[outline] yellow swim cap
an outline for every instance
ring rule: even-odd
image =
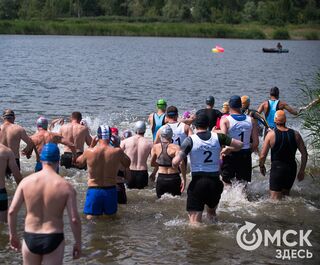
[[[278,112],[277,110],[275,114],[274,121],[275,123],[281,125],[285,124],[286,120],[286,116],[284,111],[282,110],[278,110]]]
[[[249,107],[250,103],[250,97],[245,95],[241,97],[242,108],[245,109]]]
[[[221,112],[224,114],[229,113],[229,103],[228,102],[224,102],[223,104],[223,108],[222,106]]]

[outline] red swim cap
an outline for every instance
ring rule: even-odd
[[[113,135],[117,135],[118,137],[119,132],[117,128],[116,127],[113,127],[111,128],[111,132]]]

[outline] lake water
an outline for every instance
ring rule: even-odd
[[[62,116],[67,118],[72,111],[82,111],[93,133],[101,122],[118,126],[121,130],[132,127],[137,119],[147,119],[148,114],[154,111],[156,99],[165,98],[169,105],[176,105],[181,111],[203,108],[205,98],[209,95],[216,97],[216,107],[220,109],[232,94],[247,95],[251,97],[252,107],[256,107],[268,97],[270,86],[280,87],[280,98],[295,107],[307,104],[302,94],[297,79],[302,79],[310,85],[320,65],[320,41],[282,41],[283,47],[291,51],[287,54],[262,54],[262,47],[275,47],[276,41],[175,38],[92,37],[46,36],[0,36],[0,109],[11,108],[16,112],[16,122],[24,126],[30,134],[36,130],[35,121],[39,115],[44,115],[50,119]],[[286,264],[319,264],[320,260],[320,213],[319,176],[307,175],[303,182],[294,184],[291,197],[277,203],[268,200],[268,178],[260,175],[255,167],[253,181],[248,185],[247,194],[243,193],[242,186],[236,186],[230,191],[223,193],[218,211],[219,223],[212,225],[205,223],[199,229],[188,226],[188,217],[185,210],[186,194],[178,198],[167,196],[157,200],[153,182],[144,191],[128,190],[128,205],[119,207],[118,216],[90,222],[82,218],[83,242],[83,258],[72,262],[71,249],[73,240],[67,218],[65,229],[67,245],[64,260],[66,264]],[[262,247],[250,252],[241,249],[236,242],[237,231],[246,221],[254,222],[260,230],[269,229],[272,234],[277,230],[313,230],[309,238],[313,246],[301,248],[313,252],[313,259],[276,260],[276,246]],[[79,211],[82,212],[86,189],[86,175],[84,171],[61,169],[61,174],[75,186],[78,193]],[[8,250],[7,226],[0,225],[0,264],[21,264],[21,256]],[[34,158],[28,160],[22,157],[22,171],[25,176],[31,173],[34,166]],[[297,128],[301,126],[301,120],[289,116],[288,126]],[[225,48],[225,53],[215,54],[210,51],[217,44]],[[18,222],[19,231],[23,231],[23,211]],[[14,185],[8,181],[9,196],[13,195]],[[255,154],[252,164],[257,165],[258,158]],[[146,137],[151,137],[150,129]]]

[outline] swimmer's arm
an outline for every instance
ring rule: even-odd
[[[301,136],[298,132],[295,132],[295,136],[297,144],[298,150],[300,151],[301,155],[301,163],[299,171],[297,177],[299,181],[302,181],[304,178],[304,174],[308,158],[308,155],[306,147],[303,140]]]
[[[152,128],[153,122],[153,113],[151,113],[148,118],[148,122]]]
[[[231,153],[232,152],[240,151],[243,146],[243,143],[240,141],[232,138],[224,134],[220,133],[218,133],[218,138],[220,145],[221,146],[225,146],[221,151],[221,153],[220,153],[222,157]]]
[[[72,152],[74,157],[76,156],[76,149],[74,144],[63,137],[57,133],[51,133],[53,136],[52,141],[53,139],[53,142],[58,144],[59,143],[60,143],[70,148],[71,152]]]
[[[56,123],[60,123],[58,124],[63,125],[64,123],[64,119],[62,118],[58,118],[53,120],[52,121],[49,126],[48,130],[50,130],[50,131],[55,127]]]
[[[28,145],[23,149],[22,153],[28,158],[30,158],[33,150],[34,148],[34,144],[30,137],[29,137],[24,129],[22,129],[21,132],[21,139]]]
[[[83,154],[78,157],[77,156],[76,162],[75,164],[80,167],[82,167],[86,165],[86,159],[87,161],[86,155],[88,151],[88,150],[89,149],[85,150]]]
[[[260,115],[262,112],[265,112],[265,106],[266,102],[264,102],[258,107],[257,111]]]
[[[92,137],[89,132],[89,131],[88,127],[86,131],[86,136],[85,141],[88,147],[89,146],[90,146],[92,142]]]
[[[121,159],[120,161],[123,167],[128,168],[130,167],[131,161],[129,157],[125,154],[123,150],[119,148],[119,149],[121,152]]]
[[[156,136],[154,142],[154,144],[160,143],[160,135],[162,128],[161,128],[157,131]]]
[[[260,171],[263,176],[265,176],[266,173],[265,162],[267,156],[270,148],[271,138],[274,133],[270,132],[266,135],[265,140],[260,154],[259,161],[259,165]]]
[[[158,164],[156,162],[157,157],[155,149],[155,147],[154,145],[151,151],[151,161],[150,163],[152,167],[158,167]]]
[[[68,197],[67,204],[67,210],[69,218],[72,231],[74,236],[75,242],[73,249],[73,258],[75,259],[80,258],[81,252],[81,222],[78,211],[77,207],[76,196],[76,192],[70,185],[70,193]]]
[[[252,141],[251,146],[251,151],[253,152],[258,151],[259,141],[259,131],[258,127],[257,120],[253,118],[251,118],[252,122],[252,132],[251,137]]]
[[[220,126],[220,132],[226,135],[228,134],[229,122],[227,118],[223,117],[222,119],[221,117]]]
[[[173,158],[172,163],[173,168],[178,168],[179,164],[185,159],[192,149],[193,145],[193,142],[191,137],[187,137],[183,142],[181,146],[181,148],[177,155]]]
[[[290,113],[294,115],[298,115],[298,112],[286,103],[284,102],[283,101],[284,106],[284,110],[285,109]]]
[[[187,123],[185,126],[185,133],[187,136],[191,136],[193,134],[193,130],[191,128]]]
[[[24,201],[23,193],[22,188],[23,185],[18,185],[17,189],[15,193],[11,204],[8,213],[8,219],[9,233],[11,249],[12,248],[16,250],[19,250],[21,246],[20,245],[20,241],[17,234],[17,228],[16,230],[17,222],[17,215]]]
[[[186,166],[185,161],[184,158],[180,163],[180,168],[182,180],[181,181],[181,192],[183,192],[185,188],[186,184],[186,168],[187,164]],[[177,148],[177,150],[175,156],[179,155],[180,149],[181,148]]]
[[[9,158],[8,165],[14,177],[17,184],[19,184],[22,179],[22,176],[20,172],[16,162],[15,159],[13,152],[11,150]]]

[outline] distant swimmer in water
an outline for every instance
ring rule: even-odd
[[[5,181],[6,169],[9,168],[13,175],[17,184],[22,180],[22,176],[21,175],[18,167],[16,163],[14,154],[11,149],[2,144],[0,144],[0,223],[6,222],[7,220],[8,201],[8,197],[5,185]],[[0,133],[1,135],[1,130]]]
[[[168,125],[164,125],[161,129],[160,139],[160,143],[155,144],[152,149],[151,162],[151,166],[159,166],[158,175],[156,183],[156,189],[157,197],[160,198],[164,193],[168,193],[174,196],[179,195],[184,191],[186,183],[186,168],[184,160],[181,163],[179,168],[175,167],[174,169],[172,166],[172,160],[175,156],[179,154],[180,148],[178,145],[172,143],[173,132],[172,128]],[[181,173],[181,178],[180,175],[179,169],[180,167]]]
[[[278,42],[277,45],[277,49],[281,51],[282,50],[282,46],[280,42]]]
[[[41,171],[42,167],[42,163],[41,163],[39,154],[40,154],[44,145],[50,142],[58,144],[59,143],[61,143],[68,146],[74,155],[76,154],[76,150],[74,144],[66,140],[60,135],[57,133],[50,132],[47,130],[48,126],[48,120],[44,117],[42,116],[37,119],[36,123],[37,127],[37,132],[29,138],[33,139],[32,140],[36,148],[36,160],[37,162],[35,168],[35,172]]]
[[[186,138],[186,139],[182,144],[180,154],[174,157],[172,163],[175,168],[184,160],[188,154],[190,158],[192,180],[188,187],[187,208],[189,215],[190,224],[197,224],[202,222],[202,215],[205,205],[207,205],[207,216],[210,221],[216,221],[216,209],[220,200],[223,189],[223,184],[219,177],[220,165],[220,157],[229,154],[230,152],[240,150],[243,144],[239,141],[231,138],[227,135],[208,131],[209,121],[208,116],[202,113],[196,116],[194,123],[196,129],[196,133]],[[227,146],[229,147],[222,148],[222,146]]]
[[[232,96],[229,101],[230,112],[229,116],[223,118],[220,123],[221,128],[221,132],[227,135],[232,138],[240,141],[244,144],[240,151],[231,153],[223,158],[223,163],[221,169],[221,173],[223,181],[227,185],[231,185],[231,180],[235,178],[239,181],[251,182],[252,170],[252,162],[251,153],[257,149],[259,144],[257,121],[251,117],[247,115],[241,113],[241,100],[240,96]]]
[[[87,164],[88,168],[88,188],[84,208],[84,214],[87,215],[87,219],[91,219],[95,216],[112,215],[117,212],[117,187],[116,189],[118,171],[121,165],[126,168],[130,166],[130,158],[125,154],[121,148],[110,146],[111,134],[111,127],[104,125],[100,125],[97,131],[97,138],[94,138],[94,141],[98,141],[98,145],[92,148],[87,148],[82,155],[77,158],[77,164],[80,166]]]
[[[153,141],[155,141],[156,135],[159,128],[166,123],[166,118],[165,114],[167,106],[167,104],[165,100],[163,99],[159,99],[157,102],[157,112],[155,113],[151,113],[149,116],[148,121],[150,125],[152,133],[153,139]]]
[[[73,112],[70,117],[71,122],[61,126],[59,133],[65,140],[71,142],[75,146],[76,152],[76,158],[73,154],[71,149],[67,146],[64,147],[64,154],[61,155],[61,160],[60,165],[66,168],[76,167],[80,169],[86,169],[86,164],[81,167],[75,166],[74,163],[77,157],[83,154],[85,142],[89,146],[91,145],[92,139],[91,135],[90,135],[88,127],[80,124],[83,115],[79,112]]]
[[[298,149],[301,154],[301,162],[300,169],[297,175],[298,180],[302,181],[304,178],[308,155],[305,145],[301,136],[297,131],[286,127],[286,116],[284,110],[278,110],[275,114],[274,120],[276,127],[273,131],[269,132],[265,138],[261,153],[259,162],[260,172],[265,176],[266,172],[265,161],[270,148],[271,148],[271,160],[270,183],[270,194],[272,199],[281,199],[283,195],[289,195],[291,189],[296,177],[297,169],[297,165],[295,160],[296,150]]]
[[[152,142],[145,138],[144,135],[146,130],[146,126],[145,122],[141,121],[137,121],[135,125],[135,135],[122,141],[121,143],[121,147],[131,160],[130,171],[130,175],[126,186],[130,189],[142,189],[148,185],[148,173],[147,160],[150,155],[152,147]]]
[[[263,102],[259,107],[257,111],[259,114],[264,113],[267,123],[272,130],[276,127],[274,121],[274,116],[276,111],[279,110],[286,110],[290,113],[297,116],[298,112],[296,110],[289,106],[286,102],[282,101],[279,100],[279,89],[278,87],[274,87],[270,89],[270,99],[266,101]]]
[[[51,143],[44,145],[40,157],[43,164],[43,170],[24,178],[18,186],[9,209],[8,217],[10,241],[11,248],[19,251],[21,247],[16,228],[17,222],[17,215],[23,203],[25,205],[26,213],[22,247],[23,264],[30,264],[34,265],[47,264],[53,264],[58,265],[63,263],[65,242],[64,237],[64,226],[63,222],[64,210],[66,207],[69,217],[69,221],[75,240],[72,252],[73,259],[81,258],[81,221],[78,213],[76,196],[76,192],[70,183],[56,173],[60,157],[59,150],[56,144]]]
[[[15,113],[10,109],[6,109],[3,113],[2,117],[4,121],[0,127],[1,131],[0,138],[0,143],[8,147],[13,151],[17,165],[20,171],[20,144],[21,140],[27,144],[27,145],[22,152],[28,158],[30,158],[35,145],[27,134],[24,128],[14,123],[16,118]],[[6,175],[11,175],[11,172],[9,168],[7,168]]]

